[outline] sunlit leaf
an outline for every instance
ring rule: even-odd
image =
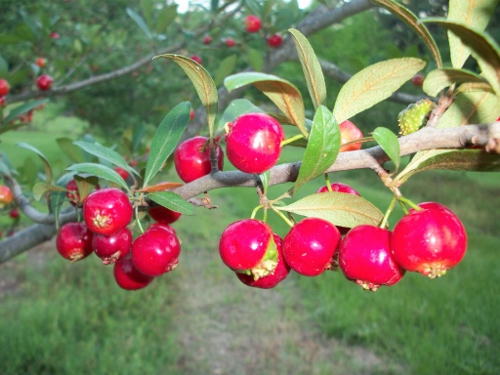
[[[163,191],[165,192],[160,192],[148,194],[147,197],[148,198],[162,206],[167,208],[175,212],[178,212],[184,215],[194,215],[193,205],[189,203],[177,194],[173,192],[169,191]]]
[[[436,69],[428,73],[423,85],[423,91],[430,96],[435,97],[444,89],[454,84],[460,84],[468,82],[473,83],[484,83],[488,84],[481,76],[471,71],[459,69]]]
[[[296,29],[289,29],[289,31],[292,35],[295,43],[298,54],[306,80],[309,92],[315,108],[325,103],[326,97],[326,86],[322,70],[313,48],[305,36]]]
[[[406,82],[425,66],[425,62],[419,59],[413,58],[398,58],[384,61],[371,65],[360,71],[350,78],[343,86],[338,95],[333,112],[336,120],[340,123],[386,99],[402,86]]]
[[[362,224],[379,225],[383,218],[382,212],[371,203],[362,197],[347,193],[333,192],[325,192],[310,195],[284,207],[276,207],[276,209],[289,212],[308,217],[317,217],[328,221],[337,226],[349,227],[350,228]]]

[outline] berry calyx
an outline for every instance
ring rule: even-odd
[[[9,94],[10,90],[10,86],[7,80],[3,79],[0,79],[0,97],[4,96],[8,94]]]
[[[339,231],[334,225],[327,221],[319,218],[310,217],[302,220],[293,227],[285,237],[283,241],[283,252],[286,263],[295,271],[300,274],[306,276],[315,276],[319,275],[328,269],[336,251],[341,241],[341,236]]]
[[[203,65],[201,57],[197,55],[191,55],[190,58],[194,61],[201,65]]]
[[[152,277],[159,276],[176,268],[178,264],[178,258],[181,250],[180,243],[176,235],[161,227],[156,226],[154,227],[149,227],[145,232],[135,239],[132,245],[132,257],[134,264],[139,271],[144,274]]]
[[[382,285],[388,286],[393,285],[402,279],[405,271],[395,260],[390,247],[391,232],[385,229],[369,225],[361,225],[354,228],[347,233],[342,242],[339,249],[339,266],[346,278],[356,283],[366,290],[376,291]]]
[[[276,33],[268,37],[267,42],[267,43],[271,48],[275,48],[279,47],[282,43],[282,39],[283,40],[281,35]]]
[[[75,262],[85,258],[93,252],[92,243],[93,234],[85,224],[81,222],[72,222],[63,225],[59,231],[56,240],[56,246],[57,250],[62,257],[71,261],[71,262]]]
[[[135,266],[131,257],[127,257],[118,261],[114,265],[113,273],[116,282],[120,288],[127,290],[136,290],[144,288],[148,285],[153,281],[154,277],[148,276],[141,273]]]
[[[161,206],[153,206],[149,208],[148,212],[151,218],[155,220],[156,222],[164,224],[170,224],[178,220],[181,215],[181,213],[173,211],[165,207]]]
[[[46,91],[50,89],[52,85],[53,81],[53,79],[51,76],[47,75],[40,75],[37,80],[37,84],[38,88],[42,91]]]
[[[210,173],[212,169],[210,155],[209,139],[202,136],[197,136],[186,140],[181,143],[174,152],[174,165],[179,176],[184,182],[188,183],[206,175]],[[219,170],[223,170],[224,154],[222,149],[217,143],[216,148],[216,153],[217,163]]]
[[[129,254],[132,246],[133,238],[131,231],[127,228],[123,228],[114,234],[109,236],[98,234],[94,234],[92,244],[95,254],[102,259],[103,264],[107,265],[113,263]]]
[[[254,219],[244,219],[235,222],[226,227],[221,236],[219,244],[219,251],[222,261],[232,270],[250,275],[256,280],[273,272],[276,267],[278,256],[272,230],[267,223]]]
[[[128,225],[133,215],[133,209],[127,195],[122,191],[116,188],[106,188],[104,189],[96,190],[87,196],[83,204],[83,215],[87,225],[93,232],[109,236],[117,232]]]
[[[0,208],[2,208],[7,205],[13,202],[13,194],[11,190],[8,186],[4,185],[0,185]]]
[[[249,15],[244,19],[245,30],[250,33],[254,33],[258,32],[261,28],[262,25],[261,20],[258,16],[254,15]]]
[[[281,143],[285,138],[283,130],[280,123],[272,117],[266,114],[258,113],[248,113],[240,116],[233,122],[227,124],[226,145],[227,156],[230,162],[238,169],[247,173],[259,174],[265,172],[276,164],[281,154]]]
[[[339,151],[342,152],[359,150],[363,144],[360,142],[350,143],[357,140],[363,138],[363,134],[359,128],[355,124],[348,120],[346,120],[339,124],[339,126],[341,137],[341,146]]]
[[[397,262],[407,270],[421,273],[430,278],[443,276],[447,270],[457,265],[465,256],[467,244],[467,237],[464,226],[455,214],[445,206],[428,203],[422,205],[421,210],[414,210],[407,214],[395,225],[391,242],[392,251]]]

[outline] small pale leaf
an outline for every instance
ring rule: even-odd
[[[393,162],[395,165],[396,170],[399,169],[401,159],[400,150],[400,145],[397,136],[390,130],[386,128],[382,127],[377,127],[374,131],[372,135],[375,140]]]
[[[178,212],[184,215],[194,215],[193,206],[177,194],[173,192],[169,191],[163,191],[165,192],[160,192],[148,194],[147,197],[148,198],[164,207],[165,207],[173,211]]]
[[[95,190],[98,184],[98,178],[95,176],[85,176],[74,175],[75,182],[76,182],[81,201],[83,202],[84,199],[94,190]]]
[[[40,201],[46,194],[52,190],[51,185],[46,183],[47,182],[38,182],[32,187],[33,196],[36,201]]]

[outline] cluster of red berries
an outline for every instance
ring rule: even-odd
[[[18,224],[20,216],[18,207],[17,207],[12,190],[8,186],[4,185],[0,185],[0,210],[1,208],[0,214],[3,214],[4,211],[8,212],[8,216],[13,220],[13,224],[8,232],[8,236],[9,236],[15,233],[15,228]],[[0,228],[0,238],[4,234]]]
[[[141,234],[134,239],[132,232],[128,227],[133,217],[133,207],[126,193],[116,188],[97,189],[81,200],[75,180],[71,180],[66,187],[68,191],[67,195],[71,203],[78,206],[82,205],[84,222],[74,222],[63,225],[58,234],[56,241],[56,248],[61,256],[73,262],[78,261],[85,258],[94,252],[102,261],[104,265],[114,264],[114,276],[117,283],[121,288],[128,290],[135,290],[143,288],[150,284],[153,279],[176,268],[180,251],[180,243],[175,231],[170,225],[179,218],[180,214],[162,207],[150,207],[149,216],[157,222],[152,224]]]

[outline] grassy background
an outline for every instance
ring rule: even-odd
[[[308,313],[323,332],[350,345],[362,345],[404,366],[406,374],[496,374],[500,372],[500,325],[497,320],[500,300],[495,298],[500,276],[497,270],[499,215],[498,174],[486,174],[451,172],[429,172],[412,178],[402,189],[405,195],[416,202],[429,200],[438,201],[452,208],[463,221],[469,236],[468,252],[463,262],[443,278],[430,280],[416,274],[407,274],[398,285],[388,288],[382,288],[375,293],[365,292],[338,273],[328,272],[316,278],[298,277],[298,293]],[[27,253],[1,267],[0,278],[4,293],[0,297],[0,347],[0,362],[5,374],[78,374],[91,373],[130,374],[177,373],[180,353],[171,330],[177,318],[173,306],[182,302],[176,295],[175,274],[157,279],[145,290],[130,294],[116,287],[110,268],[100,267],[96,256],[71,266],[52,252],[47,254]],[[178,221],[176,228],[187,249],[183,261],[188,262],[194,250],[217,251],[216,235],[232,221],[249,216],[258,199],[254,189],[235,188],[213,191],[211,196],[220,209],[215,216],[203,211],[198,216]],[[42,150],[55,164],[60,156],[52,141],[58,135],[68,136],[64,127],[47,129],[40,125],[41,133],[34,130],[13,132],[3,136],[0,151],[7,151],[16,164],[25,155],[12,145],[19,141],[31,143]],[[392,198],[371,171],[351,171],[330,175],[331,181],[347,182],[383,211]],[[287,225],[270,213],[269,221],[275,231],[283,236],[287,230]],[[305,186],[299,197],[315,191],[323,182],[319,179]],[[297,160],[300,150],[288,149],[283,156],[283,161]],[[225,269],[220,263],[207,265],[207,270],[216,275]],[[271,187],[270,198],[276,197],[289,186]],[[395,222],[402,213],[396,210],[390,222]],[[285,284],[279,288],[290,288]]]

